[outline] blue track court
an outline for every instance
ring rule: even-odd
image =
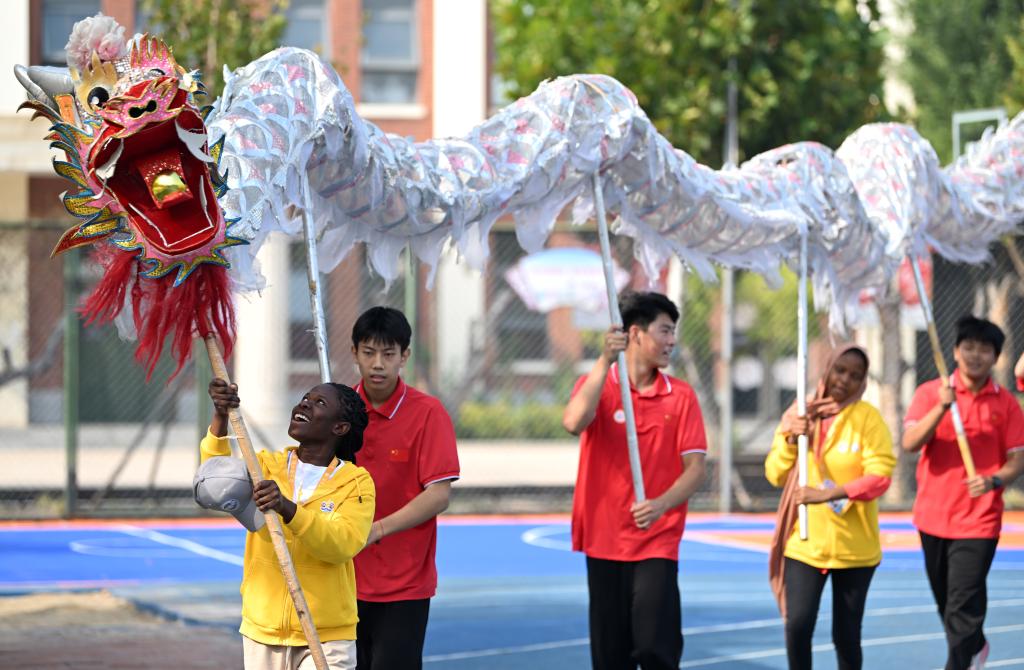
[[[500,518],[444,518],[440,526],[438,562],[441,582],[432,606],[426,651],[427,668],[564,670],[588,667],[586,584],[582,557],[569,551],[569,525],[564,517]],[[188,622],[235,628],[237,624],[244,531],[230,520],[55,523],[9,523],[0,525],[0,593],[11,594],[45,590],[107,589],[148,609]],[[769,517],[692,515],[681,548],[680,574],[685,638],[683,668],[786,668],[781,625],[766,579],[766,547],[773,520]],[[885,516],[882,523],[887,552],[871,588],[864,625],[865,668],[940,668],[944,662],[944,639],[925,578],[914,531],[905,516]],[[1024,666],[1024,516],[1009,515],[989,582],[989,614],[985,631],[993,647],[988,668]],[[832,606],[826,589],[816,637],[816,667],[834,667],[828,614]]]

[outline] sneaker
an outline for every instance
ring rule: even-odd
[[[983,670],[989,654],[989,643],[986,641],[984,645],[980,651],[972,657],[970,668],[970,670]]]

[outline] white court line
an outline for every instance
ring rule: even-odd
[[[462,660],[538,651],[543,651],[570,647],[585,646],[589,644],[589,637],[511,647],[494,648],[464,652],[458,652],[446,654],[436,654],[423,657],[423,663],[429,663],[458,660]]]
[[[994,660],[987,660],[985,664],[985,668],[1008,667],[1018,665],[1024,665],[1024,658],[1014,658],[1012,659],[1005,659],[993,661]],[[935,670],[944,670],[944,668],[938,668]]]
[[[589,645],[589,637],[579,638],[526,645],[494,648],[425,656],[422,660],[426,663],[471,659],[583,646]],[[781,617],[733,623],[682,628],[684,636],[689,636],[765,628],[782,625]],[[735,660],[748,660],[785,654],[785,648],[708,658],[683,663],[680,667],[698,667],[702,665],[713,665]],[[926,605],[875,609],[865,612],[865,617],[895,616],[936,611],[934,604]],[[861,646],[877,646],[902,642],[943,638],[945,633],[931,633],[915,636],[904,636],[863,640]],[[1010,599],[1006,600],[992,601],[987,605],[991,609],[1024,606],[1024,599]],[[1024,624],[988,629],[984,632],[995,634],[1017,630],[1024,630]],[[834,649],[832,644],[814,646],[813,651],[825,651]],[[832,616],[824,613],[821,618],[826,621]]]
[[[192,541],[174,537],[163,533],[127,524],[119,524],[111,527],[112,530],[116,530],[132,536],[149,540],[161,544],[178,548],[202,556],[234,565],[243,566],[243,557],[214,549]]]
[[[772,657],[784,656],[786,652],[785,647],[751,652],[713,657],[684,662],[680,664],[680,668],[701,667],[737,661],[750,660]],[[944,639],[945,633],[931,633],[866,639],[862,640],[862,647],[872,647]],[[1016,624],[985,629],[986,636],[1024,630],[1024,624]],[[831,651],[835,647],[830,643],[812,646],[812,651],[817,652]],[[993,667],[987,663],[986,667]]]

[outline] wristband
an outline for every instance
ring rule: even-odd
[[[1003,488],[1004,484],[1001,478],[997,475],[992,475],[990,479],[992,490],[999,490]]]

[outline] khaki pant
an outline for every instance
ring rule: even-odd
[[[307,646],[287,646],[265,645],[243,636],[243,654],[245,670],[315,670],[314,662]],[[356,666],[356,645],[354,640],[338,640],[321,643],[330,670],[354,670]]]

